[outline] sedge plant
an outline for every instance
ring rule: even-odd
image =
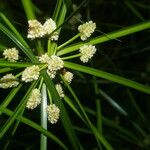
[[[84,0],[79,6],[73,8],[73,12],[68,18],[66,13],[72,10],[72,0],[57,0],[53,14],[53,15],[43,19],[39,19],[36,14],[42,12],[34,4],[31,0],[20,0],[26,15],[26,36],[22,35],[19,30],[15,27],[9,19],[4,13],[0,12],[0,32],[7,37],[8,40],[11,40],[14,46],[9,47],[0,42],[0,47],[2,55],[0,62],[0,87],[2,92],[6,90],[7,94],[2,101],[1,99],[0,108],[0,116],[7,115],[8,117],[5,122],[1,123],[0,134],[0,140],[2,141],[9,133],[12,138],[19,129],[20,124],[22,123],[36,130],[41,137],[36,141],[39,143],[41,150],[45,150],[49,149],[49,142],[50,140],[53,146],[57,145],[59,149],[72,149],[76,150],[81,149],[89,149],[82,142],[78,135],[78,132],[90,136],[94,144],[93,148],[100,149],[113,150],[114,146],[103,130],[103,126],[110,127],[115,134],[119,133],[119,137],[133,144],[146,148],[147,146],[144,142],[137,138],[133,133],[122,127],[112,120],[103,116],[101,109],[101,98],[103,98],[110,103],[112,107],[116,109],[119,113],[123,115],[142,136],[147,137],[147,136],[140,126],[130,119],[128,112],[121,106],[103,90],[98,86],[98,79],[103,79],[129,88],[127,92],[140,116],[146,122],[145,118],[138,107],[130,90],[132,88],[138,91],[146,94],[150,94],[150,87],[124,77],[97,69],[93,68],[90,61],[94,64],[94,56],[98,50],[97,45],[111,40],[115,40],[121,37],[136,33],[150,28],[150,21],[147,21],[117,30],[106,34],[95,36],[94,32],[96,32],[97,27],[95,22],[91,20],[82,20],[81,15],[77,12],[88,3]],[[92,79],[93,87],[91,87],[97,96],[93,101],[96,105],[96,109],[94,110],[90,107],[84,106],[78,95],[73,88],[74,79],[81,78],[84,82],[84,74],[88,74]],[[60,43],[59,41],[63,36],[62,31],[66,23],[75,21],[73,19],[79,20],[78,26],[73,37],[63,40],[66,42]],[[34,121],[24,115],[27,111],[31,117],[36,109],[40,121]],[[65,134],[66,140],[60,134],[56,135],[52,129],[56,126],[61,126],[62,134]],[[16,99],[21,91],[21,97],[12,111],[11,104]],[[3,145],[4,150],[10,146],[11,141],[9,139]],[[75,115],[76,120],[71,117],[70,111]]]

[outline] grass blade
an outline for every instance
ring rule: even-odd
[[[91,39],[86,42],[80,42],[69,46],[64,48],[65,49],[60,50],[57,54],[59,56],[72,52],[77,50],[84,44],[98,44],[102,43],[115,39],[125,36],[141,31],[145,30],[150,28],[150,21],[146,21],[146,22],[141,23],[127,27],[124,28],[117,31],[112,32],[107,34],[107,35],[108,36],[104,35],[94,38]]]
[[[20,116],[19,116],[15,119],[19,120],[25,124],[35,129],[40,132],[54,141],[60,146],[64,149],[67,150],[69,149],[60,141],[62,140],[59,140],[56,136],[49,132],[45,129],[41,127],[41,126],[30,120],[24,117]],[[8,109],[4,108],[5,107],[0,106],[0,110],[4,113],[9,116],[12,116],[13,114],[13,112]]]
[[[117,83],[120,84],[127,86],[140,91],[145,93],[150,94],[150,87],[142,85],[142,84],[136,82],[125,78],[120,76],[116,75],[106,72],[92,68],[77,64],[69,62],[65,62],[65,65],[63,65],[67,68],[73,69],[79,71],[92,75],[96,76],[97,77],[104,78],[104,79],[112,81]]]
[[[28,45],[21,35],[12,24],[6,16],[2,13],[0,13],[0,17],[3,19],[6,24],[13,32],[21,42],[22,43],[27,47],[30,47]]]
[[[26,15],[27,19],[30,20],[35,19],[35,15],[33,9],[32,1],[30,0],[22,0],[22,4],[24,8]]]
[[[41,110],[41,126],[45,129],[47,130],[47,114],[46,110],[47,104],[47,99],[46,86],[44,83],[42,86],[42,90],[41,91],[42,95]],[[47,150],[47,137],[45,135],[41,134],[40,147],[41,150]]]
[[[25,95],[15,110],[13,114],[6,122],[1,128],[0,131],[0,139],[1,139],[10,127],[14,121],[20,113],[24,108],[28,99],[28,97],[33,88],[36,86],[37,82],[36,80],[35,82],[33,82]]]
[[[42,71],[42,75],[46,84],[46,85],[49,90],[56,105],[60,108],[61,112],[60,116],[61,116],[60,118],[61,120],[67,135],[70,141],[73,148],[74,150],[75,148],[75,150],[79,148],[79,143],[75,134],[74,130],[67,112],[61,100],[60,99],[58,94],[53,83],[45,71]]]
[[[4,25],[0,23],[0,30],[6,35],[20,48],[28,57],[32,62],[37,62],[37,60],[30,48],[24,46],[21,42],[21,41],[18,40],[12,32],[7,29]]]

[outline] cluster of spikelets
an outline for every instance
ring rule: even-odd
[[[46,53],[39,56],[38,55],[38,59],[40,63],[44,64],[44,70],[45,69],[47,69],[47,73],[50,77],[51,79],[55,79],[57,72],[61,73],[64,79],[69,85],[72,81],[73,77],[73,73],[69,72],[64,69],[64,63],[62,59],[56,55],[52,55],[50,56]],[[38,21],[36,20],[29,20],[28,23],[29,24],[28,33],[27,37],[32,40],[37,38],[41,38],[45,36],[47,36],[52,40],[58,40],[58,33],[53,31],[57,28],[55,21],[54,21],[50,18],[51,19],[47,19],[43,25]],[[41,68],[37,65],[33,65],[24,69],[21,73],[21,77],[20,81],[25,83],[35,81],[33,80],[38,80],[40,76],[40,72],[43,68],[43,67]],[[83,41],[87,40],[95,30],[96,28],[96,24],[91,21],[90,21],[79,26],[78,29],[80,37]],[[31,110],[35,108],[40,104],[42,100],[42,96],[40,90],[41,89],[36,88],[31,91],[26,106],[26,108],[31,109]],[[91,45],[82,45],[79,50],[80,56],[80,60],[84,63],[88,62],[93,56],[96,52],[96,50],[95,46]],[[5,89],[15,87],[19,84],[19,79],[15,76],[12,74],[7,74],[0,79],[0,87]],[[55,104],[51,103],[51,104],[47,106],[47,110],[48,118],[49,122],[53,124],[57,123],[58,120],[60,115],[60,110]],[[19,51],[15,48],[4,49],[3,55],[5,59],[11,62],[15,62],[20,59],[19,58]],[[55,87],[60,97],[60,99],[64,98],[65,95],[62,87],[59,83],[55,85]]]

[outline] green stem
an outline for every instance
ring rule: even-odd
[[[84,45],[82,44],[98,44],[106,42],[112,40],[128,35],[141,31],[146,30],[144,29],[149,29],[150,27],[150,21],[145,21],[147,22],[144,22],[134,25],[127,27],[124,28],[117,31],[106,34],[95,38],[93,38],[89,40],[84,42],[80,42],[67,47],[68,48],[65,48],[59,51],[57,54],[59,56],[72,52],[77,50],[82,46]]]
[[[48,39],[47,50],[48,55],[50,56],[51,52],[51,41],[52,40]]]
[[[47,99],[46,86],[44,83],[42,86],[42,90],[41,91],[42,95],[41,110],[41,126],[45,129],[47,130],[47,115],[46,111],[47,103]],[[41,135],[41,139],[40,143],[41,141],[40,149],[43,150],[47,150],[47,136],[46,136],[42,134]]]
[[[33,6],[31,0],[22,0],[22,4],[24,8],[24,10],[26,14],[26,16],[28,20],[35,19],[36,18],[33,10]]]
[[[66,60],[79,57],[81,56],[81,54],[78,54],[74,55],[61,58],[62,60]]]
[[[37,46],[38,56],[42,55],[44,53],[41,41],[39,40],[37,40]]]
[[[61,49],[72,42],[80,36],[80,33],[79,33],[73,37],[58,47],[57,50],[60,50]]]

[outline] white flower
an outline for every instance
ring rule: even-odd
[[[10,74],[8,74],[4,76],[0,79],[0,88],[5,88],[3,89],[14,87],[16,87],[19,83],[14,75]]]
[[[32,90],[31,95],[30,95],[26,105],[27,108],[32,110],[33,109],[37,107],[41,102],[41,94],[39,89],[36,88]]]
[[[51,19],[47,19],[43,26],[43,29],[46,35],[47,33],[48,35],[52,33],[56,28],[56,24],[55,21],[50,18]]]
[[[72,73],[68,71],[66,72],[65,72],[63,76],[65,80],[69,83],[71,83],[73,78],[73,73]]]
[[[50,59],[50,58],[46,52],[45,54],[44,54],[39,57],[39,61],[42,63],[48,63]]]
[[[42,37],[46,34],[45,33],[43,30],[43,27],[41,23],[35,19],[33,20],[29,20],[28,22],[29,28],[28,29],[28,33],[27,37],[33,40],[33,39],[37,38]]]
[[[58,32],[54,32],[51,36],[50,39],[53,41],[57,41],[59,37],[59,36]]]
[[[8,48],[10,49],[5,49],[3,53],[3,54],[5,58],[6,59],[7,59],[12,62],[16,62],[19,58],[19,53],[17,49],[15,48]]]
[[[57,26],[56,27],[56,22],[50,18],[51,19],[47,19],[43,26],[43,32],[46,34],[44,35],[49,35],[55,30]],[[53,40],[58,40],[58,36],[59,38],[58,33],[59,32],[55,32],[51,35],[50,39]]]
[[[26,82],[30,82],[34,80],[37,80],[39,78],[40,70],[39,66],[33,65],[34,66],[27,67],[22,73],[22,81]]]
[[[95,46],[89,45],[85,45],[79,48],[81,49],[79,50],[81,54],[80,60],[84,63],[88,62],[89,58],[90,60],[96,52],[96,50]]]
[[[87,40],[87,38],[91,36],[91,34],[95,31],[96,27],[96,24],[92,22],[94,21],[88,21],[90,22],[86,22],[86,23],[79,26],[78,29],[81,35],[80,34],[81,40],[85,41],[83,40]]]
[[[55,71],[59,70],[64,67],[64,63],[61,58],[55,55],[52,55],[50,58],[48,65],[48,70],[52,72],[53,71]]]
[[[49,122],[53,124],[57,123],[58,120],[60,115],[60,109],[54,104],[49,104],[51,105],[47,106],[48,120]]]
[[[47,69],[47,74],[51,77],[49,78],[54,79],[56,75],[56,71],[51,71]]]
[[[55,86],[58,93],[61,99],[62,98],[65,96],[61,85],[60,84],[56,84]]]

